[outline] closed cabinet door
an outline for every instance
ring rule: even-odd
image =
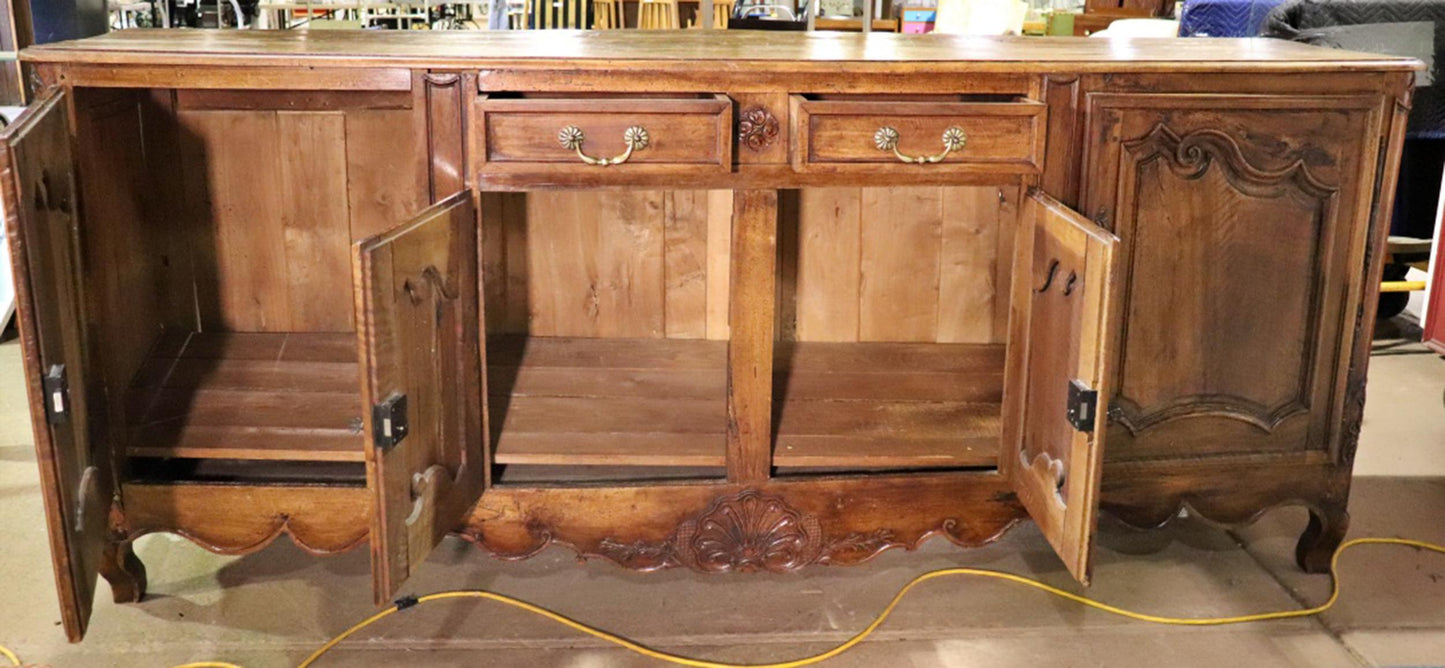
[[[417,569],[440,540],[458,525],[485,487],[487,466],[483,418],[481,337],[479,311],[477,222],[471,190],[445,198],[403,225],[358,243],[355,263],[358,333],[364,366],[363,389],[368,484],[374,494],[371,545],[375,593],[378,604],[386,602]]]
[[[1106,423],[1099,415],[1107,410],[1107,357],[1104,346],[1117,331],[1117,319],[1111,311],[1117,271],[1116,237],[1037,190],[1023,201],[1014,261],[1009,344],[1005,373],[1004,428],[999,465],[1022,503],[1075,578],[1087,585],[1090,575],[1090,555],[1097,519]]]
[[[1359,320],[1367,226],[1379,153],[1379,97],[1370,96],[1327,97],[1093,94],[1088,97],[1086,173],[1081,209],[1120,237],[1121,285],[1117,307],[1122,326],[1111,344],[1110,461],[1226,455],[1337,452],[1348,354]]]
[[[87,406],[88,370],[80,268],[79,221],[67,113],[67,97],[61,89],[49,89],[0,136],[5,156],[0,171],[0,191],[16,280],[17,309],[25,375],[63,626],[72,642],[83,637],[92,607],[103,550],[107,544],[108,518],[114,487],[114,470],[103,439],[94,437],[100,431]]]

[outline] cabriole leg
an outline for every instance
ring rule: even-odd
[[[1328,507],[1318,510],[1311,508],[1309,523],[1301,536],[1296,549],[1296,561],[1303,570],[1310,573],[1328,573],[1333,555],[1344,540],[1349,524],[1349,515],[1343,507]]]
[[[134,551],[131,542],[112,542],[107,545],[102,556],[99,573],[110,583],[115,603],[136,603],[141,601],[145,593],[147,582],[145,567]]]

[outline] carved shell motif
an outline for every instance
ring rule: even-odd
[[[623,542],[608,538],[599,543],[597,553],[628,568],[645,571],[681,566],[709,573],[767,571],[778,573],[790,572],[812,564],[859,563],[893,547],[916,547],[917,543],[899,541],[891,530],[880,528],[868,533],[853,533],[831,537],[825,536],[818,518],[793,509],[784,499],[754,490],[745,490],[735,494],[717,498],[697,516],[684,522],[664,541],[643,540]],[[950,535],[955,534],[956,520],[948,519],[937,530]],[[919,540],[932,534],[928,531]]]
[[[779,122],[767,109],[760,107],[751,107],[742,111],[738,126],[738,135],[739,141],[752,150],[757,151],[765,150],[775,142],[780,132]]]
[[[787,572],[816,561],[823,547],[821,528],[816,518],[803,515],[778,498],[748,489],[734,497],[720,499],[697,519],[681,526],[674,541],[679,561],[693,568],[711,572],[765,570],[773,572]]]

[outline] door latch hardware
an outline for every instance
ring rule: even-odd
[[[377,449],[388,450],[399,444],[406,436],[408,432],[407,409],[407,396],[400,393],[393,393],[383,402],[373,407],[373,418],[374,442]]]
[[[69,395],[68,381],[65,366],[58,364],[51,366],[42,380],[45,410],[48,424],[59,425],[68,423],[70,418]]]
[[[1098,392],[1090,388],[1077,379],[1070,380],[1068,392],[1067,418],[1075,429],[1082,432],[1089,432],[1093,430],[1096,416],[1098,401]]]

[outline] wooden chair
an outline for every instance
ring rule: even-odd
[[[638,16],[638,29],[676,29],[680,28],[679,8],[677,0],[640,0]]]
[[[593,0],[593,29],[599,30],[624,28],[624,18],[621,0]]]
[[[532,29],[586,29],[590,27],[589,15],[592,7],[592,0],[526,0],[526,27]]]

